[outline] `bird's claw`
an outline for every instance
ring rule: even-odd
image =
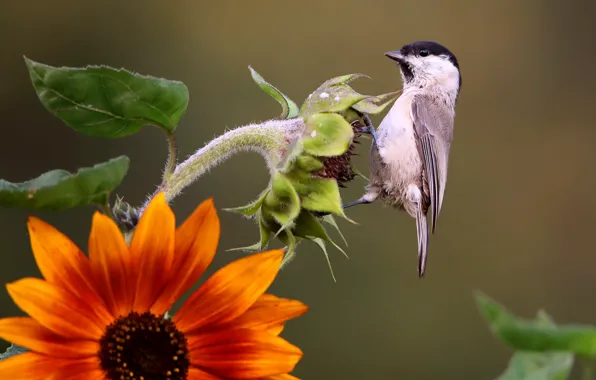
[[[378,150],[379,148],[378,139],[375,128],[374,127],[368,115],[363,115],[363,119],[365,124],[365,128],[362,128],[362,133],[366,133],[371,135],[373,139],[373,142]]]

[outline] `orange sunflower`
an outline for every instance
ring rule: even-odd
[[[28,352],[0,361],[0,379],[21,380],[45,379],[62,380],[167,380],[190,379],[197,380],[240,379],[295,380],[290,374],[302,356],[301,350],[278,336],[286,321],[304,314],[308,307],[297,301],[264,294],[278,273],[283,253],[277,250],[252,255],[233,262],[218,271],[191,295],[172,318],[163,317],[174,302],[194,284],[212,261],[218,244],[220,225],[212,200],[207,200],[176,230],[174,214],[160,193],[152,201],[141,217],[129,248],[115,223],[101,212],[94,215],[90,237],[88,257],[67,237],[51,226],[32,216],[28,223],[32,248],[38,266],[45,279],[26,278],[7,285],[8,291],[16,304],[30,316],[0,319],[0,337],[27,348]]]

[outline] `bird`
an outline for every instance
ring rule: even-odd
[[[428,250],[429,232],[427,217],[429,209],[432,215],[432,233],[434,234],[445,193],[449,155],[454,129],[455,108],[462,84],[462,78],[458,60],[450,50],[435,41],[417,41],[403,46],[400,50],[386,52],[385,56],[396,62],[402,77],[402,92],[376,130],[371,122],[367,123],[367,131],[374,138],[371,145],[369,182],[363,196],[357,200],[344,205],[344,209],[360,204],[369,204],[378,199],[399,210],[405,210],[416,222],[418,245],[418,274],[421,279],[425,273]]]

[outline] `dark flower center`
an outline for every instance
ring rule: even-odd
[[[108,327],[100,342],[99,356],[102,368],[110,380],[186,380],[189,367],[189,355],[186,338],[176,327],[172,321],[152,314],[148,312],[141,314],[133,312],[128,315],[118,319]]]

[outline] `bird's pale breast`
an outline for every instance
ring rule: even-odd
[[[412,184],[419,186],[421,185],[422,162],[418,150],[415,138],[413,125],[411,117],[411,106],[412,94],[403,94],[396,102],[388,114],[379,127],[379,138],[381,141],[380,156],[383,161],[389,170],[384,173],[385,178],[383,179],[385,190],[388,194],[404,197],[408,186]]]

